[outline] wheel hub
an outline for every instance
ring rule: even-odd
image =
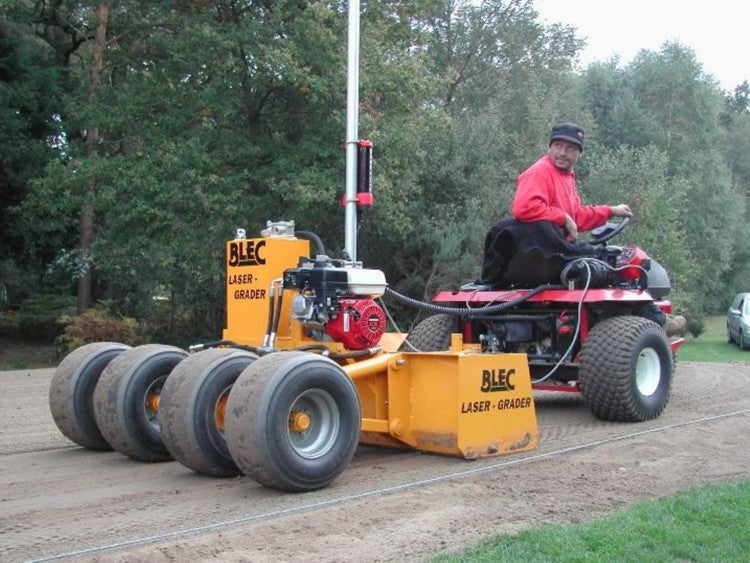
[[[291,413],[289,424],[289,428],[291,432],[295,432],[299,433],[307,431],[310,427],[311,423],[311,419],[307,413],[299,411],[295,411]]]
[[[319,458],[327,453],[333,446],[339,434],[340,428],[340,415],[338,407],[334,399],[327,391],[320,389],[311,389],[302,393],[295,399],[289,412],[288,423],[288,437],[291,445],[295,452],[302,457],[309,459]]]
[[[639,354],[636,365],[636,386],[639,392],[645,396],[651,396],[657,389],[661,379],[661,366],[657,352],[652,348],[644,348]]]
[[[219,398],[216,404],[214,411],[214,416],[216,428],[220,431],[223,432],[225,428],[225,421],[226,405],[228,400],[229,394],[229,389],[226,389]]]

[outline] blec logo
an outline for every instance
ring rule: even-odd
[[[236,266],[262,265],[266,263],[265,259],[260,253],[261,249],[265,247],[266,240],[254,241],[250,240],[246,241],[231,242],[229,249],[229,257],[228,264],[233,267]]]
[[[481,392],[510,391],[515,389],[515,385],[511,381],[511,376],[515,376],[515,369],[507,370],[503,369],[493,370],[482,370],[482,377]]]

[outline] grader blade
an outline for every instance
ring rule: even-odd
[[[473,352],[436,352],[387,354],[343,367],[357,387],[362,408],[362,443],[413,448],[425,451],[469,459],[515,453],[536,448],[538,431],[527,359],[525,354],[481,354]]]

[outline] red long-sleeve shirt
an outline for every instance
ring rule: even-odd
[[[611,217],[611,208],[607,205],[590,206],[582,205],[576,188],[574,171],[562,171],[556,166],[548,153],[518,176],[517,188],[512,207],[512,214],[517,220],[526,222],[535,221],[550,221],[561,226],[565,226],[565,214],[571,215],[579,231],[587,231],[602,225]]]

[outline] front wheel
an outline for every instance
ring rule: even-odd
[[[744,337],[743,330],[744,329],[740,328],[739,335],[738,346],[740,350],[745,350],[747,349],[747,345]]]
[[[226,409],[226,437],[229,451],[242,472],[264,485],[276,489],[292,491],[309,491],[324,487],[336,478],[350,462],[357,448],[361,423],[361,413],[358,395],[353,382],[337,364],[324,357],[302,352],[277,352],[260,358],[247,367],[240,375],[231,390]]]
[[[403,351],[431,352],[436,351],[446,351],[450,349],[451,341],[451,336],[455,329],[456,325],[456,316],[448,314],[436,314],[428,317],[416,325],[410,333],[401,349]]]
[[[604,420],[634,422],[649,420],[658,417],[665,408],[670,394],[673,369],[672,352],[663,330],[654,322],[640,317],[625,316],[608,319],[594,326],[583,344],[580,357],[581,363],[579,378],[579,387],[583,398],[595,416]]]

